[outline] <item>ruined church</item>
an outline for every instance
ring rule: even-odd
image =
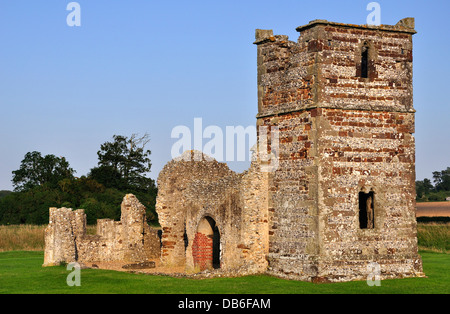
[[[59,262],[116,260],[126,262],[141,262],[157,258],[161,265],[183,267],[189,273],[209,271],[226,275],[266,273],[284,278],[317,282],[364,280],[374,270],[367,267],[375,262],[379,266],[381,279],[423,276],[422,264],[417,245],[415,206],[415,159],[413,89],[412,79],[414,19],[406,18],[394,25],[355,25],[316,20],[297,28],[300,35],[295,43],[283,35],[274,35],[271,30],[256,30],[258,109],[256,119],[258,141],[252,159],[250,169],[240,174],[198,151],[189,151],[168,163],[159,174],[156,208],[161,229],[160,235],[146,225],[145,211],[131,194],[124,198],[121,221],[99,220],[97,235],[85,235],[86,216],[82,210],[52,209],[50,223],[46,231],[45,265],[53,265]],[[276,159],[261,158],[261,149]],[[272,137],[262,133],[274,131],[278,136]]]

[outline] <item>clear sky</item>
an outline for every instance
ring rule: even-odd
[[[257,109],[256,48],[253,44],[255,28],[273,29],[275,34],[288,35],[291,40],[297,41],[296,27],[315,19],[324,19],[343,23],[366,24],[368,0],[269,1],[265,0],[215,1],[79,0],[81,27],[66,25],[68,0],[0,0],[0,189],[12,189],[12,171],[18,169],[25,154],[32,151],[66,157],[77,176],[86,175],[97,163],[97,153],[102,143],[110,140],[114,134],[129,136],[133,133],[149,133],[153,167],[150,176],[156,179],[160,170],[171,158],[171,148],[176,140],[170,137],[172,129],[181,124],[193,129],[194,118],[202,118],[203,126],[255,126]],[[450,115],[448,78],[450,71],[448,58],[450,49],[449,32],[450,0],[410,1],[381,1],[381,24],[395,24],[402,18],[415,17],[418,34],[414,35],[414,104],[416,111],[416,165],[417,179],[432,178],[432,172],[450,167]],[[233,170],[244,171],[249,162],[234,162],[229,164]]]

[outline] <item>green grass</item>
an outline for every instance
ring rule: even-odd
[[[450,224],[436,223],[419,223],[417,227],[417,231],[418,243],[420,249],[431,250],[435,252],[446,253],[450,252]]]
[[[43,252],[11,251],[13,252],[0,252],[0,294],[91,294],[140,293],[163,294],[199,294],[204,293],[215,294],[300,294],[307,293],[312,294],[365,293],[411,294],[415,293],[436,294],[450,294],[450,255],[431,252],[421,252],[425,272],[428,278],[412,278],[381,281],[381,287],[369,287],[365,281],[328,284],[315,284],[304,282],[285,280],[264,275],[233,278],[194,279],[147,275],[92,269],[81,270],[81,286],[70,287],[66,284],[66,279],[70,272],[63,266],[42,268]]]

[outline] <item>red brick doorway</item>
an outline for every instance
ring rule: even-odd
[[[194,267],[198,267],[201,271],[208,269],[215,269],[220,268],[220,234],[215,222],[211,217],[203,217],[199,223],[195,237],[193,243],[192,250],[194,262]]]

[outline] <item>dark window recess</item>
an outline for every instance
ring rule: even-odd
[[[157,233],[159,240],[160,244],[160,248],[162,248],[162,230],[158,230]]]
[[[183,238],[184,242],[184,247],[186,251],[187,248],[189,243],[188,238],[186,231],[186,227],[184,230]]]
[[[218,229],[216,225],[213,230],[213,268],[216,269],[220,268],[220,234]]]
[[[219,269],[220,267],[220,253],[221,255],[220,248],[220,233],[215,221],[210,217],[205,217],[209,223],[211,227],[213,234],[209,236],[212,237],[213,242],[212,245],[212,260],[213,268],[215,269]]]
[[[359,223],[360,229],[373,229],[374,227],[374,192],[365,193],[360,191],[359,196]]]
[[[364,78],[368,78],[368,67],[369,59],[368,61],[369,53],[369,48],[365,46],[362,48],[361,63],[361,77]]]

